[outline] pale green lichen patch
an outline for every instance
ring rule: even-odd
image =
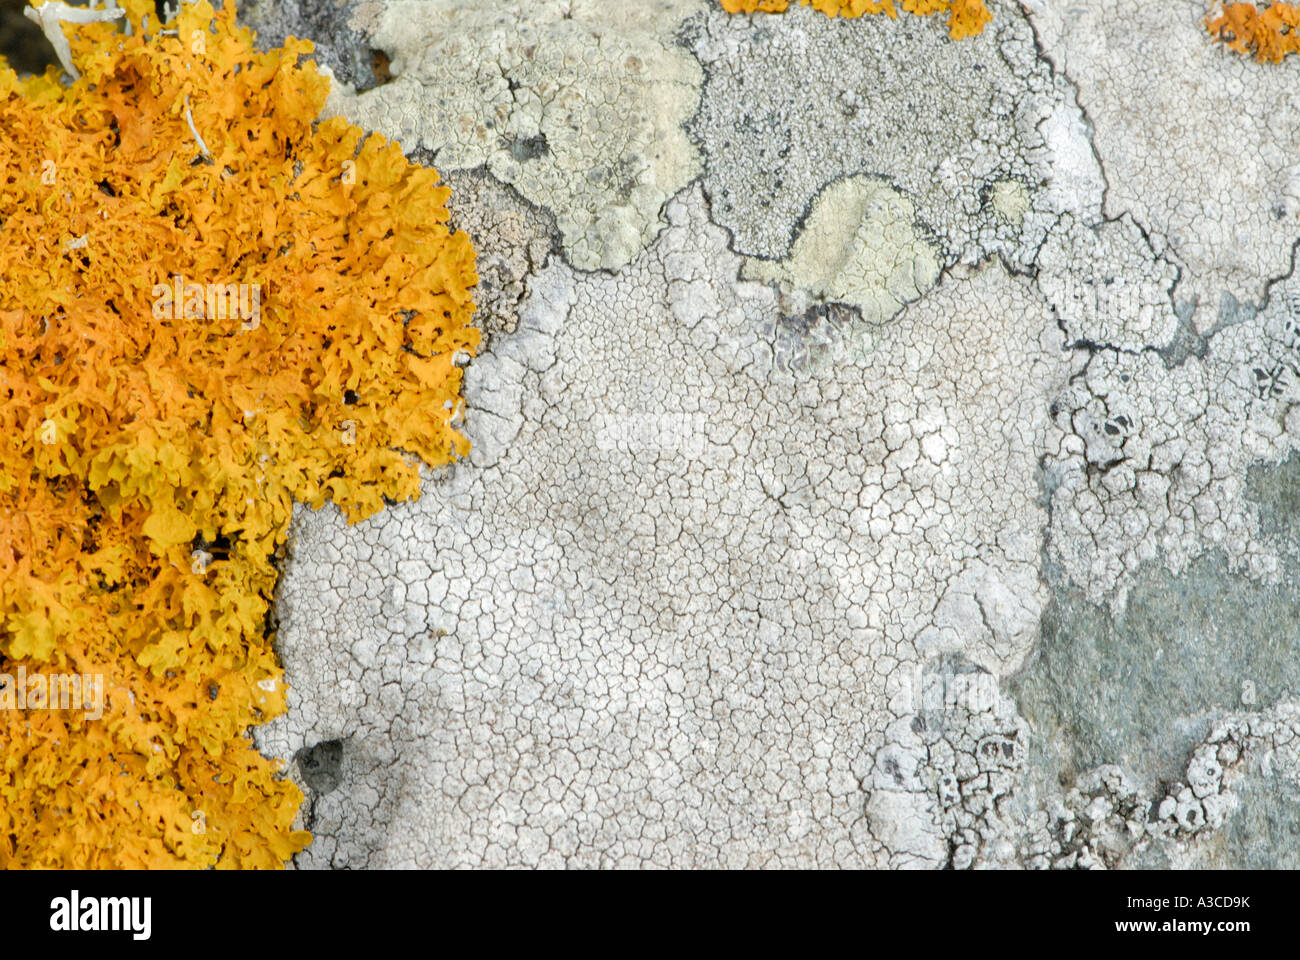
[[[1028,187],[1022,182],[1012,179],[997,181],[990,192],[990,201],[995,212],[1006,222],[1015,225],[1021,224],[1032,205],[1032,198]]]
[[[774,282],[788,296],[846,303],[857,307],[867,321],[882,322],[891,318],[902,306],[915,300],[936,283],[940,268],[937,250],[915,227],[915,210],[911,201],[888,185],[873,177],[857,176],[838,181],[822,191],[792,248],[791,256],[781,261],[748,258],[742,271],[746,279]]]
[[[673,39],[684,18],[704,6],[697,0],[667,0],[624,7],[612,18],[608,4],[591,0],[430,0],[361,4],[353,20],[391,60],[392,82],[361,94],[337,84],[326,109],[401,142],[407,151],[419,147],[432,151],[440,170],[486,169],[531,202],[554,211],[567,259],[581,269],[617,269],[631,262],[660,230],[662,204],[701,170],[698,154],[683,128],[696,109],[704,74],[696,60]]]

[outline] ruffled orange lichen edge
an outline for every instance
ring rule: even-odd
[[[1206,28],[1214,38],[1236,52],[1254,55],[1259,62],[1280,62],[1289,54],[1300,52],[1300,6],[1290,3],[1274,2],[1262,9],[1258,3],[1243,2],[1218,3],[1205,18]]]
[[[409,165],[398,146],[334,118],[316,123],[329,83],[303,55],[311,43],[290,39],[283,50],[259,54],[228,3],[220,13],[205,2],[183,4],[166,37],[159,32],[152,0],[124,0],[130,36],[113,23],[63,27],[82,77],[65,87],[57,70],[23,80],[0,61],[0,528],[0,867],[277,867],[311,839],[291,829],[302,795],[252,744],[248,730],[286,710],[286,692],[268,628],[268,613],[293,503],[337,503],[353,521],[419,493],[418,463],[443,464],[469,447],[456,428],[461,374],[457,355],[473,353],[474,252],[465,233],[452,233],[437,172]],[[101,676],[104,710],[50,709],[36,700],[33,679]],[[222,300],[222,289],[239,293],[239,312]]]
[[[983,0],[898,0],[897,6],[910,13],[924,15],[944,12],[948,13],[948,25],[950,36],[956,40],[980,34],[992,17]],[[884,13],[891,17],[897,17],[896,0],[800,0],[801,4],[811,6],[829,16],[857,17]],[[720,0],[724,9],[731,13],[752,12],[781,13],[788,8],[790,0]]]

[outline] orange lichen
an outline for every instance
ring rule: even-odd
[[[229,3],[217,14],[207,2],[182,4],[168,36],[158,31],[153,0],[125,0],[130,35],[111,23],[64,27],[81,78],[65,88],[55,72],[23,80],[0,62],[0,506],[0,674],[103,676],[104,713],[17,707],[0,695],[0,865],[11,867],[279,866],[311,838],[290,830],[302,795],[252,744],[247,730],[285,710],[285,688],[266,622],[293,503],[337,503],[353,521],[419,492],[418,461],[441,464],[468,448],[454,427],[461,377],[456,355],[473,352],[474,254],[466,234],[450,232],[436,172],[409,165],[398,147],[334,119],[315,123],[329,84],[301,55],[312,45],[291,39],[283,51],[257,53]]]
[[[1260,62],[1281,62],[1288,54],[1300,52],[1300,6],[1291,3],[1273,2],[1263,9],[1256,3],[1248,2],[1218,3],[1205,18],[1205,24],[1210,34],[1233,50],[1245,54],[1253,53]]]
[[[811,6],[829,16],[857,17],[884,13],[891,17],[897,17],[897,6],[910,13],[924,15],[947,12],[950,37],[957,39],[978,35],[993,17],[983,0],[896,0],[861,0],[798,0],[802,4]],[[724,9],[731,13],[748,12],[780,13],[787,9],[791,0],[720,0]]]

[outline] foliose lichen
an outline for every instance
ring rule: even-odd
[[[62,25],[74,81],[64,86],[57,69],[26,79],[0,66],[0,392],[0,867],[278,867],[311,839],[291,827],[302,795],[251,742],[247,729],[285,711],[285,688],[272,644],[270,609],[292,504],[335,502],[352,521],[419,493],[418,462],[440,464],[468,450],[456,427],[462,364],[479,342],[471,323],[474,252],[465,233],[451,233],[436,171],[411,166],[398,148],[336,119],[316,123],[329,81],[300,56],[312,47],[302,40],[259,54],[229,5],[183,4],[171,23],[158,25],[151,0],[125,0],[121,21]]]

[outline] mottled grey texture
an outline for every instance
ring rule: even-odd
[[[520,307],[526,295],[528,279],[546,264],[550,256],[558,250],[558,232],[553,219],[546,211],[525,201],[510,187],[501,183],[484,170],[465,170],[446,173],[445,182],[452,192],[448,202],[451,229],[468,232],[476,251],[475,325],[484,333],[480,349],[490,350],[497,334],[513,332],[518,323]],[[431,165],[431,157],[424,151],[412,151],[412,160]]]
[[[1040,646],[1023,674],[1009,687],[1035,731],[1038,751],[1051,754],[1055,768],[1070,775],[1099,764],[1120,764],[1147,785],[1179,777],[1186,753],[1205,734],[1211,715],[1252,705],[1266,707],[1300,691],[1300,595],[1292,584],[1269,587],[1231,573],[1218,553],[1199,559],[1179,578],[1155,567],[1142,571],[1130,593],[1125,611],[1115,614],[1062,587],[1044,613]]]
[[[383,82],[376,74],[373,52],[362,33],[352,27],[351,22],[358,0],[237,0],[240,22],[256,31],[258,46],[263,50],[282,46],[286,38],[291,36],[312,41],[315,47],[311,58],[331,71],[336,78],[363,91]]]
[[[956,44],[949,39],[940,19],[911,17],[829,18],[809,8],[797,8],[780,17],[731,17],[717,8],[688,22],[684,35],[706,70],[700,110],[690,128],[705,153],[705,185],[716,221],[733,232],[737,251],[767,258],[785,257],[819,190],[834,181],[866,170],[881,177],[914,201],[918,220],[938,243],[945,261],[972,261],[995,250],[1024,263],[1051,223],[1050,201],[1041,195],[1050,154],[1039,128],[1064,94],[1036,53],[1031,27],[1011,4],[1002,4],[995,21],[980,37]],[[1025,185],[1033,198],[1024,222],[1009,221],[994,205],[994,185],[1009,181]]]
[[[699,159],[682,126],[697,107],[701,66],[674,41],[674,31],[683,16],[703,8],[706,0],[649,0],[612,7],[607,0],[421,0],[390,3],[362,0],[352,22],[368,25],[370,41],[391,58],[392,83],[361,94],[344,85],[335,89],[326,107],[411,148],[424,148],[444,170],[485,168],[531,202],[553,213],[568,260],[582,269],[619,269],[632,262],[662,227],[662,205],[697,173]]]

